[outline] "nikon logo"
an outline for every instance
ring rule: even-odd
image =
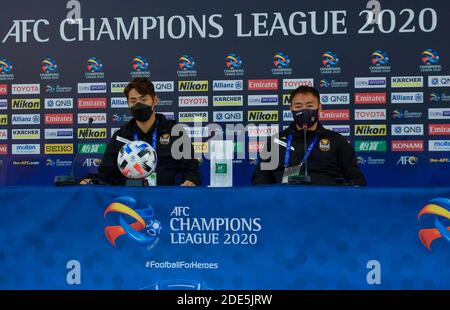
[[[204,92],[208,91],[208,82],[209,81],[206,80],[202,81],[179,81],[178,84],[179,91],[190,92]]]
[[[35,110],[40,109],[40,99],[13,99],[12,102],[12,109],[21,110]]]
[[[73,154],[73,144],[45,144],[45,154]]]
[[[4,114],[2,115],[0,115],[0,125],[7,125],[8,123],[8,115]]]
[[[385,125],[356,125],[355,130],[355,135],[358,136],[386,136],[387,130],[387,126]]]
[[[81,139],[105,139],[107,135],[106,130],[106,128],[78,128],[78,138]]]
[[[278,121],[278,111],[248,111],[248,121],[265,122],[274,122]]]

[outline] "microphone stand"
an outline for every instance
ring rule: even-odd
[[[289,177],[288,180],[288,184],[292,184],[296,185],[301,184],[310,184],[311,182],[311,178],[308,174],[308,158],[306,158],[305,161],[304,166],[305,164],[305,170],[304,174],[299,173],[298,175],[294,175]],[[307,144],[306,140],[307,136],[307,125],[303,126],[304,142],[304,154],[306,154],[307,150]],[[301,166],[300,169],[301,171]]]

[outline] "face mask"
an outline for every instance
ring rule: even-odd
[[[297,111],[293,111],[294,122],[302,128],[309,128],[311,127],[316,123],[318,119],[319,109],[304,109]]]
[[[137,103],[130,108],[132,115],[136,121],[143,122],[149,120],[153,113],[152,107],[142,103]]]

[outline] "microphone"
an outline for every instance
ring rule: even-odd
[[[73,160],[71,166],[71,172],[69,176],[55,176],[54,181],[55,186],[59,186],[76,185],[78,184],[77,178],[74,175],[74,173],[75,163],[79,155],[81,149],[84,143],[80,143],[82,144],[79,144]],[[89,131],[94,120],[91,116],[88,121],[88,125],[86,129],[81,132],[80,132],[85,139]]]

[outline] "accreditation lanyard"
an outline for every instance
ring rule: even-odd
[[[293,135],[289,135],[286,147],[286,151],[285,156],[284,166],[287,167],[289,166],[290,158],[290,152],[293,139]],[[312,150],[317,142],[318,138],[318,136],[316,136],[311,143],[308,148],[303,158],[300,163],[300,166],[302,166],[305,162],[307,158],[308,158],[312,151]]]
[[[156,151],[157,147],[157,132],[158,122],[156,122],[156,124],[155,128],[153,132],[152,139],[152,146],[155,151]],[[134,130],[134,141],[138,141],[138,134],[137,130]]]

